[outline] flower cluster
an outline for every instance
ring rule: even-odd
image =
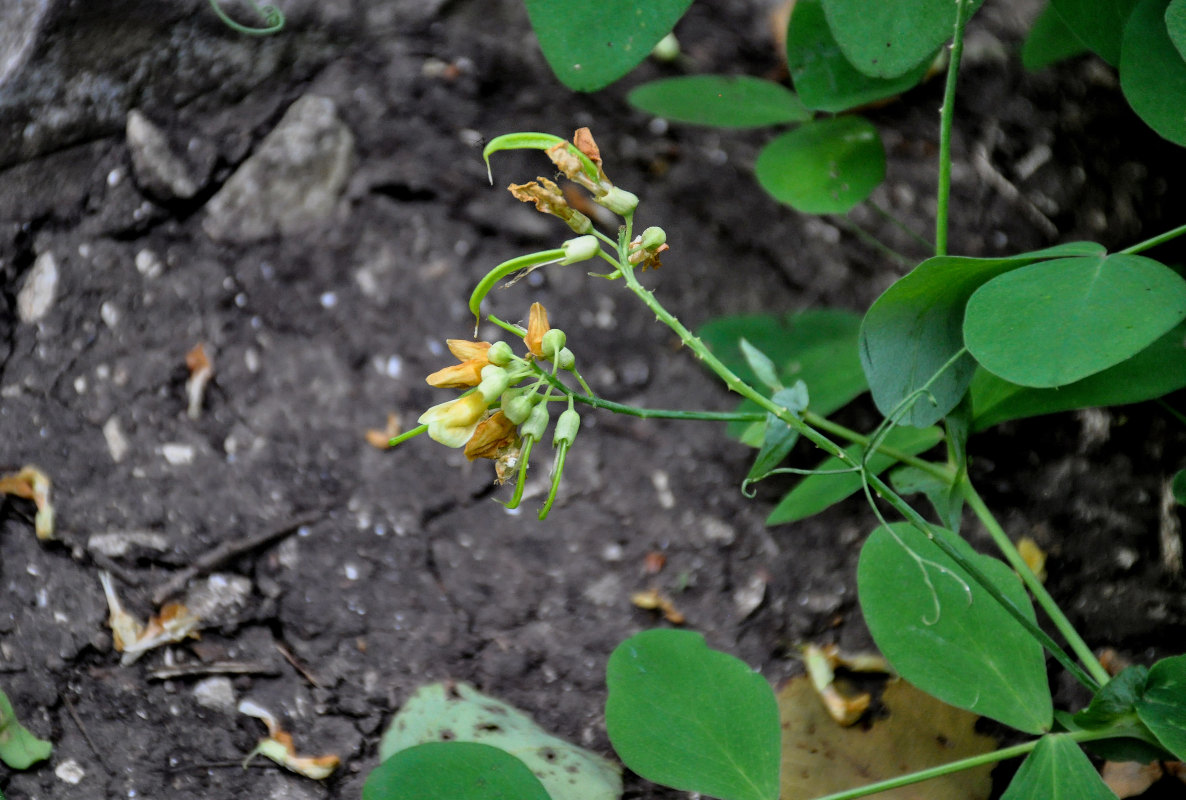
[[[566,452],[574,440],[580,421],[569,397],[557,396],[554,381],[558,370],[575,371],[575,356],[565,345],[565,332],[550,327],[545,307],[535,302],[530,310],[527,328],[521,332],[528,352],[520,358],[506,342],[447,340],[447,345],[458,363],[432,373],[425,379],[431,386],[466,390],[462,396],[429,408],[417,420],[432,439],[451,448],[463,448],[468,460],[493,459],[498,483],[506,483],[517,473],[516,492],[508,507],[516,508],[522,495],[531,448],[543,437],[550,421],[548,402],[567,399],[568,406],[558,417],[552,440],[557,452],[550,494],[540,517],[545,517],[557,490]]]

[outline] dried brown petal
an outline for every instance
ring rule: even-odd
[[[508,419],[502,411],[496,411],[480,423],[465,447],[465,455],[471,461],[481,458],[497,459],[501,450],[514,444],[517,437],[516,425]]]

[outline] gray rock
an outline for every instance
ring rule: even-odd
[[[153,197],[164,200],[191,198],[199,188],[186,163],[173,153],[165,133],[138,110],[134,109],[127,116],[126,136],[136,178],[143,189]]]
[[[203,228],[210,237],[218,241],[246,243],[288,233],[305,232],[330,218],[346,186],[354,161],[354,136],[337,115],[336,107],[330,99],[307,94],[294,103],[252,156],[245,161],[207,205]]]
[[[56,261],[52,253],[46,251],[37,257],[17,297],[18,315],[23,322],[30,323],[40,320],[48,311],[53,304],[59,280],[59,273]]]

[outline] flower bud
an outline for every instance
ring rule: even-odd
[[[536,406],[533,400],[535,394],[520,390],[504,392],[502,396],[501,405],[504,415],[516,425],[521,425],[528,419],[532,411]]]
[[[498,367],[505,367],[513,360],[514,354],[510,345],[502,341],[493,343],[486,354],[487,360],[492,364]]]
[[[580,423],[580,416],[574,409],[570,408],[561,413],[554,429],[553,448],[562,444],[571,445],[579,429]]]
[[[506,369],[493,365],[487,365],[481,371],[482,379],[477,389],[487,403],[493,402],[503,394],[509,386],[511,378]]]
[[[644,230],[639,241],[643,249],[649,250],[653,250],[666,243],[666,233],[662,228],[653,226]]]
[[[572,370],[575,366],[575,356],[569,348],[563,347],[558,352],[555,363],[558,368],[564,370]]]
[[[639,202],[638,197],[632,193],[618,187],[612,187],[605,194],[595,197],[595,202],[607,208],[616,214],[624,217],[632,215]]]
[[[546,405],[547,404],[541,403],[533,408],[527,420],[520,428],[520,432],[523,437],[537,440],[541,440],[550,419]]]
[[[566,340],[566,334],[560,329],[552,328],[543,335],[541,343],[541,348],[545,358],[552,360],[559,351],[564,347]]]
[[[562,246],[565,256],[559,263],[565,265],[591,259],[600,251],[600,243],[594,235],[585,235],[564,242]]]

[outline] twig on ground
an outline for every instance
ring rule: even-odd
[[[193,564],[179,571],[155,589],[152,596],[153,602],[158,604],[182,590],[191,579],[209,572],[225,563],[253,550],[271,543],[290,534],[298,528],[312,523],[322,518],[323,512],[317,511],[294,516],[274,526],[246,539],[225,541],[197,558]]]
[[[296,657],[287,647],[277,641],[274,646],[296,671],[297,670],[312,686],[320,688],[322,685],[319,681]]]
[[[237,674],[275,676],[281,671],[272,665],[260,662],[239,662],[223,661],[223,662],[165,665],[149,669],[148,678],[155,680],[168,680],[178,678],[225,674]]]
[[[63,694],[62,697],[63,702],[69,714],[81,733],[83,737],[101,765],[109,775],[115,775],[116,773],[106,759],[103,752],[98,748],[81,719],[74,705],[67,695]]]

